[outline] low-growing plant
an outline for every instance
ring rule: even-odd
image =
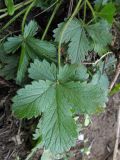
[[[119,5],[119,1],[105,0],[96,0],[91,2],[88,0],[76,0],[76,3],[72,5],[73,12],[69,9],[69,13],[67,17],[63,17],[63,21],[58,24],[57,28],[53,30],[53,36],[48,38],[47,34],[53,20],[57,14],[59,7],[63,7],[65,2],[59,0],[57,1],[29,0],[27,5],[22,23],[22,33],[16,36],[8,37],[7,41],[2,40],[1,43],[0,58],[1,64],[0,75],[4,76],[7,79],[12,79],[16,80],[16,83],[20,85],[26,85],[21,89],[17,93],[13,100],[12,108],[14,115],[21,119],[25,118],[30,119],[34,117],[40,117],[40,119],[34,134],[34,139],[38,141],[39,147],[44,146],[45,149],[50,151],[55,154],[61,154],[67,151],[76,144],[76,141],[78,136],[77,125],[74,117],[77,115],[86,115],[96,114],[104,110],[108,97],[108,93],[109,83],[106,72],[104,72],[106,68],[108,69],[108,63],[104,64],[104,58],[111,53],[109,46],[111,44],[112,40],[111,28]],[[40,40],[38,37],[38,30],[39,26],[35,20],[31,20],[28,24],[25,25],[28,14],[33,7],[40,7],[43,11],[50,9],[50,13],[53,10],[53,12],[43,33]],[[6,0],[5,3],[7,7],[7,11],[9,15],[14,15],[15,11],[20,4],[16,5],[13,0],[9,1]],[[13,16],[12,23],[19,15],[17,14],[15,18]],[[31,80],[31,84],[27,84]],[[54,11],[52,7],[55,6]],[[4,28],[6,28],[7,24]],[[112,57],[116,61],[116,59]]]

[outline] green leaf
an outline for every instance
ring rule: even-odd
[[[4,44],[4,49],[6,53],[12,53],[10,52],[14,53],[19,49],[21,45],[23,40],[22,37],[23,36],[14,36],[16,37],[11,37],[7,38],[7,40]]]
[[[109,44],[110,44],[112,40],[112,36],[110,32],[110,25],[105,21],[101,20],[101,21],[95,24],[87,26],[87,31],[89,35],[91,38],[92,42],[92,46],[95,52],[98,52],[100,54],[105,47]]]
[[[24,38],[31,37],[33,37],[37,34],[38,26],[36,22],[32,20],[32,21],[29,22],[27,26],[26,24],[24,31],[24,35],[23,33]]]
[[[42,41],[38,39],[33,38],[29,38],[26,42],[28,46],[29,47],[30,47],[35,54],[39,57],[43,57],[41,56],[45,57],[50,58],[55,58],[56,57],[56,53],[57,51],[54,44],[51,43],[47,41]]]
[[[14,3],[14,1],[12,0],[5,0],[5,5],[6,5],[8,9],[8,13],[9,15],[13,15],[15,10]]]
[[[95,113],[99,110],[101,110],[104,106],[104,102],[108,101],[107,100],[107,96],[103,89],[99,86],[99,84],[94,85],[91,83],[77,83],[71,82],[67,84],[66,85],[66,90],[64,92],[67,97],[69,102],[72,106],[74,111],[77,113],[84,113],[91,114]]]
[[[56,68],[55,64],[52,63],[51,65],[45,60],[42,62],[40,62],[40,61],[36,59],[34,62],[35,63],[31,63],[30,68],[28,71],[29,73],[29,77],[35,80],[48,80],[55,81],[56,79]]]
[[[98,84],[99,84],[99,85],[102,89],[103,90],[107,93],[106,94],[108,93],[109,82],[108,78],[106,74],[101,74],[101,73],[99,70],[95,75],[94,73],[91,83],[95,85]]]
[[[50,89],[51,83],[47,81],[47,82],[41,80],[37,82],[33,82],[32,85],[26,85],[26,87],[25,88],[18,91],[18,95],[13,98],[13,103],[14,101],[13,107],[14,113],[18,116],[16,117],[22,118],[26,117],[27,118],[38,117],[36,116],[41,115],[41,113],[44,107],[47,107],[45,106],[49,105],[50,99],[51,96],[48,96],[49,93],[50,95]],[[48,101],[44,101],[45,97],[46,97]],[[43,102],[43,106],[41,105]],[[48,91],[48,92],[45,91],[49,90]]]
[[[36,35],[38,28],[38,26],[36,22],[31,20],[29,24],[25,26],[25,29],[23,35],[18,36],[14,37],[9,37],[5,43],[4,42],[4,47],[5,51],[7,54],[12,52],[12,53],[16,52],[21,46],[21,54],[20,56],[18,69],[17,74],[17,79],[16,77],[17,84],[22,84],[25,80],[25,75],[27,72],[27,68],[29,64],[30,60],[39,59],[43,59],[45,56],[45,58],[50,60],[56,62],[56,55],[57,51],[55,45],[50,42],[46,41],[42,41],[33,37]]]
[[[95,0],[95,10],[98,11],[102,8],[102,6],[107,4],[109,1],[110,0]]]
[[[55,160],[55,158],[53,154],[48,150],[44,150],[43,154],[41,158],[41,160]]]
[[[41,131],[40,135],[42,135],[42,139],[45,149],[49,149],[55,153],[61,153],[70,149],[70,147],[74,145],[77,137],[76,125],[73,117],[73,111],[76,113],[95,113],[102,108],[107,100],[107,96],[102,87],[98,83],[94,82],[86,83],[80,82],[80,79],[76,80],[76,72],[79,67],[79,65],[75,69],[75,73],[69,64],[64,67],[61,67],[60,72],[56,70],[55,64],[49,64],[45,61],[41,62],[42,61],[35,60],[34,64],[31,64],[29,71],[30,77],[37,80],[31,83],[33,84],[28,85],[24,88],[19,90],[17,94],[13,99],[13,111],[16,116],[20,118],[29,118],[36,117],[42,114],[42,119],[41,117],[40,125],[38,125],[38,130]],[[83,70],[85,74],[82,75],[82,79],[83,79],[89,76],[87,74],[80,65],[81,70]],[[38,72],[37,67],[38,66],[43,69]],[[70,72],[70,68],[73,75],[73,79]],[[79,73],[77,77],[81,78]],[[54,75],[58,75],[55,78]],[[71,76],[72,80],[69,80]],[[50,74],[50,77],[47,75]],[[69,72],[70,76],[68,76]],[[46,63],[46,68],[45,66]]]
[[[103,7],[99,13],[98,11],[98,16],[105,19],[106,20],[111,24],[112,24],[114,16],[116,12],[116,9],[114,3],[109,3]]]
[[[75,19],[72,20],[64,32],[62,40],[62,43],[69,43],[68,47],[68,51],[69,59],[70,59],[72,63],[78,63],[85,60],[85,57],[88,53],[88,51],[94,50],[94,51],[99,53],[100,54],[103,49],[111,42],[112,38],[110,31],[110,25],[105,21],[103,21],[103,20],[97,23],[91,25],[87,25],[83,26],[82,22],[75,18]],[[54,30],[54,33],[55,41],[59,42],[61,37],[61,34],[64,29],[66,22],[62,22],[64,23],[59,24],[57,29]]]
[[[62,67],[60,67],[58,76],[57,77],[59,81],[63,83],[65,82],[72,81],[72,80],[75,81],[84,81],[88,79],[89,75],[88,76],[86,67],[80,64],[76,65],[76,64],[69,65],[67,64]]]
[[[83,27],[81,23],[78,19],[77,20],[76,18],[72,20],[64,32],[64,34],[62,39],[62,43],[66,43],[71,42],[69,43],[69,47],[68,51],[69,57],[72,63],[76,63],[76,62],[78,63],[85,60],[85,56],[87,55],[89,50],[91,50],[90,45],[85,33],[85,29]],[[59,42],[61,36],[61,32],[62,32],[66,23],[67,22],[62,22],[64,23],[59,24],[57,29],[54,30],[54,33],[55,41]]]
[[[120,83],[119,83],[117,84],[116,84],[112,90],[111,89],[110,96],[111,96],[119,92],[120,90]]]

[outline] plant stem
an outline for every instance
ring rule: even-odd
[[[15,11],[16,11],[21,8],[25,6],[26,5],[27,5],[33,1],[34,0],[29,0],[29,1],[18,3],[20,4],[15,5]],[[7,8],[3,9],[1,9],[0,12],[6,12],[4,14],[0,15],[0,19],[4,18],[4,17],[8,16]]]
[[[44,40],[45,37],[52,22],[55,15],[61,4],[61,1],[57,3],[56,7],[55,7],[53,12],[47,25],[44,32],[42,37],[41,40]]]
[[[90,9],[93,15],[94,19],[96,19],[95,11],[94,10],[90,2],[88,1],[90,0],[86,0],[86,2]]]
[[[79,0],[79,1],[74,11],[69,19],[65,25],[61,33],[60,39],[58,47],[58,66],[60,69],[61,63],[61,49],[62,41],[64,34],[64,33],[66,30],[68,26],[77,13],[78,13],[80,5],[81,5],[82,0]]]
[[[84,5],[84,17],[83,21],[85,22],[86,16],[86,8],[87,10],[86,0],[85,0]]]
[[[4,25],[0,31],[0,32],[7,28],[10,24],[11,24],[20,16],[28,9],[26,8],[24,9],[13,17],[13,18]]]
[[[22,2],[13,6],[16,8],[14,9],[17,10],[27,5],[33,1],[34,0],[27,0],[29,1]],[[7,10],[7,8],[2,8],[4,9],[0,9],[0,12],[6,12]]]
[[[27,17],[29,13],[33,7],[36,1],[37,0],[34,0],[28,7],[26,12],[25,13],[24,18],[23,16],[22,27],[22,32],[24,32],[24,28]]]
[[[8,16],[8,13],[7,12],[5,13],[1,15],[0,14],[0,19],[4,18],[4,17]]]

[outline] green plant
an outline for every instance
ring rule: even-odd
[[[76,6],[71,16],[66,18],[62,23],[59,23],[57,28],[53,32],[53,37],[48,38],[47,36],[52,22],[57,14],[58,9],[64,3],[61,1],[54,1],[31,0],[25,9],[25,13],[23,18],[21,31],[23,32],[18,36],[8,37],[6,41],[2,40],[2,49],[5,55],[1,54],[2,68],[1,66],[2,75],[8,79],[15,79],[18,85],[25,85],[25,86],[17,92],[17,94],[13,99],[13,104],[12,108],[15,115],[20,118],[26,118],[41,117],[34,135],[34,140],[38,139],[38,143],[32,153],[36,151],[36,149],[42,146],[56,154],[60,154],[70,149],[71,146],[75,145],[78,134],[76,122],[74,118],[76,114],[85,114],[89,115],[98,113],[104,110],[105,104],[107,101],[109,82],[106,73],[102,72],[107,68],[108,64],[104,66],[104,58],[110,54],[108,45],[112,42],[112,35],[110,31],[116,12],[116,3],[110,0],[106,1],[96,0],[93,4],[88,0],[81,0],[77,1]],[[38,37],[37,31],[39,27],[37,23],[33,20],[26,25],[26,20],[29,13],[33,7],[40,7],[46,10],[52,5],[55,6],[40,39]],[[14,57],[17,63],[19,60],[19,65],[14,65],[14,75],[5,71],[5,68],[13,65]],[[89,58],[90,52],[100,60],[95,58],[95,62]],[[87,67],[83,64],[88,62],[89,65],[89,60],[91,60],[90,64],[91,66]],[[27,80],[25,79],[31,79],[32,83],[26,85]],[[13,14],[13,10],[10,5],[9,14]],[[79,17],[82,9],[84,10],[83,16]],[[91,12],[90,17],[87,17],[87,11]],[[4,59],[6,58],[10,60],[6,62]],[[14,4],[14,8],[18,7]],[[107,11],[110,14],[106,14]],[[16,19],[16,15],[13,21]]]

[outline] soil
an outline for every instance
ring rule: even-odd
[[[93,116],[91,125],[86,129],[86,133],[87,137],[92,144],[91,152],[89,156],[86,160],[112,160],[116,137],[117,118],[118,107],[120,104],[120,94],[117,94],[112,97],[109,98],[109,102],[108,102],[106,111],[100,115],[98,116]],[[120,156],[118,156],[118,160],[120,160]]]

